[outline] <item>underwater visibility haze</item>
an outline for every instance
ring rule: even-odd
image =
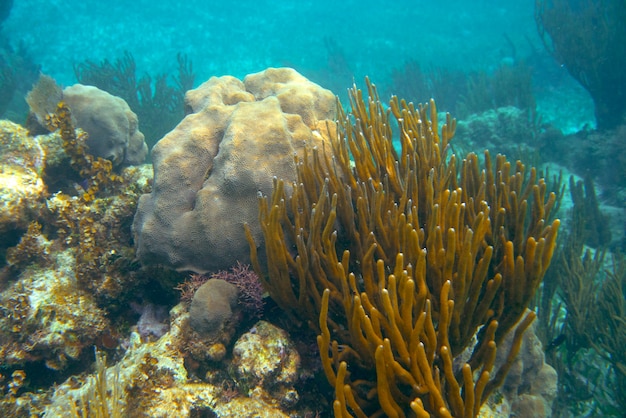
[[[620,0],[426,1],[137,1],[129,2],[0,0],[0,417],[573,417],[622,416],[626,403],[626,67],[626,3]]]

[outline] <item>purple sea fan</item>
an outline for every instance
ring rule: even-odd
[[[255,317],[261,317],[264,305],[263,296],[264,290],[258,276],[254,271],[250,270],[250,266],[238,262],[228,271],[220,271],[211,275],[211,278],[224,280],[231,283],[237,287],[239,291],[239,302],[245,312]]]

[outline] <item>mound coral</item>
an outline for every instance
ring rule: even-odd
[[[190,324],[191,328],[203,337],[213,340],[218,339],[222,333],[227,332],[227,328],[232,327],[233,318],[237,317],[238,305],[238,290],[236,286],[223,280],[215,279],[210,279],[199,288],[195,293],[191,302],[190,309]],[[228,333],[233,332],[228,329]]]
[[[148,147],[144,140],[144,136],[138,129],[138,120],[136,115],[124,100],[95,87],[76,84],[63,90],[63,100],[69,105],[76,120],[76,125],[88,133],[89,137],[86,144],[91,154],[110,160],[114,166],[122,165],[135,165],[143,163],[148,152]]]
[[[26,98],[32,113],[31,128],[34,132],[39,128],[36,123],[44,126],[48,126],[47,115],[56,111],[58,101],[63,101],[71,110],[72,124],[80,128],[88,134],[83,144],[89,149],[89,154],[95,157],[109,160],[114,167],[142,164],[148,154],[148,147],[144,140],[144,136],[138,129],[138,119],[123,99],[112,95],[95,87],[76,84],[62,90],[53,79],[45,75],[41,75],[38,82],[28,94]]]
[[[321,133],[336,115],[334,94],[305,79],[292,69],[282,68],[249,75],[242,81],[230,76],[213,78],[187,93],[186,102],[191,111],[176,128],[159,141],[153,150],[154,186],[152,192],[141,197],[133,225],[137,256],[143,264],[161,264],[180,270],[192,270],[200,273],[227,269],[238,261],[249,262],[249,254],[243,230],[243,223],[249,223],[256,240],[262,239],[256,201],[258,191],[271,192],[273,176],[292,180],[296,178],[294,155],[303,156],[305,146],[321,146],[324,140]]]

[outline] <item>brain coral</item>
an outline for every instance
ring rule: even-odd
[[[257,193],[270,194],[273,176],[290,181],[296,178],[294,155],[303,155],[305,147],[320,146],[327,136],[326,131],[336,116],[335,98],[332,93],[309,81],[294,70],[286,68],[270,69],[246,76],[243,82],[231,76],[214,77],[186,95],[186,104],[191,111],[176,128],[159,141],[153,149],[154,183],[152,193],[141,196],[133,225],[133,231],[139,259],[145,264],[155,263],[164,264],[176,269],[203,272],[227,269],[237,261],[247,262],[249,250],[243,227],[244,222],[250,224],[256,243],[263,241],[258,219]]]

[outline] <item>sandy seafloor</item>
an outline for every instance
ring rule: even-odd
[[[424,67],[432,66],[466,70],[491,70],[506,60],[524,59],[533,67],[538,107],[545,121],[554,123],[568,134],[593,121],[592,103],[588,96],[546,52],[537,33],[533,14],[534,2],[530,0],[504,2],[495,0],[434,2],[401,0],[395,1],[270,1],[266,0],[214,1],[189,0],[183,2],[144,0],[108,2],[77,0],[16,0],[3,29],[12,43],[22,42],[43,71],[65,86],[76,83],[72,65],[87,60],[98,62],[107,59],[113,61],[127,51],[133,54],[140,74],[175,73],[176,53],[183,52],[193,61],[197,85],[212,76],[231,75],[239,77],[273,66],[290,66],[323,85],[329,83],[322,75],[328,68],[328,39],[344,55],[351,72],[359,83],[367,75],[379,85],[387,83],[393,69],[400,69],[407,60],[414,60]]]

